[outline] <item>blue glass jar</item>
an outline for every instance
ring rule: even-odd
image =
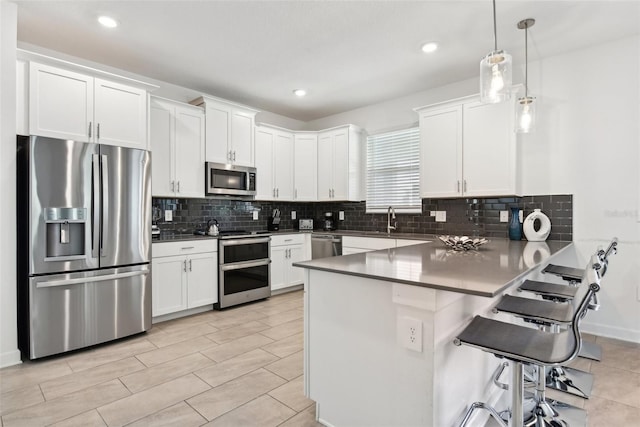
[[[522,240],[522,228],[519,219],[519,213],[520,209],[517,207],[511,207],[511,220],[510,218],[508,233],[509,231],[509,238],[512,240]]]

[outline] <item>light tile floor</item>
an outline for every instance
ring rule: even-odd
[[[268,300],[222,311],[213,311],[158,324],[148,333],[91,349],[0,370],[0,411],[2,427],[51,425],[58,426],[287,426],[316,426],[314,403],[302,395],[303,312],[302,291],[274,296]],[[556,392],[548,392],[551,396],[589,410],[589,426],[636,426],[640,417],[640,345],[597,337],[587,337],[602,345],[604,353],[602,362],[577,360],[573,366],[595,373],[595,384],[591,399],[586,400]]]

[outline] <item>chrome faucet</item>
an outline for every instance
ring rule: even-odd
[[[396,230],[397,228],[397,224],[395,211],[392,206],[388,206],[387,219],[387,234],[390,234],[392,230]],[[394,221],[392,226],[391,224],[391,220],[393,219]]]

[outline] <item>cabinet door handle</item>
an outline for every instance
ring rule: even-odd
[[[329,198],[331,198],[331,189],[328,190],[329,194]]]
[[[180,181],[177,181],[177,191],[179,194],[180,190]]]
[[[460,193],[460,180],[457,180],[457,193]]]
[[[463,180],[463,190],[466,194],[467,190],[467,181],[465,180]]]
[[[188,246],[190,247],[182,247],[181,250],[187,250],[194,249],[194,247],[192,246]]]
[[[92,122],[89,122],[88,133],[88,137],[91,138],[92,136]]]
[[[236,159],[236,152],[234,149],[233,154],[233,160],[235,163]]]
[[[276,191],[276,197],[279,198],[279,188],[277,188]]]
[[[193,260],[189,259],[189,271],[192,271],[192,261]]]
[[[294,192],[294,198],[297,199],[298,198],[297,193],[297,189],[295,189]]]
[[[230,150],[228,151],[227,160],[230,162],[232,159],[232,151]]]
[[[276,195],[276,191],[275,188],[273,188],[272,192],[273,194],[274,199]]]
[[[183,262],[183,271],[185,272],[187,271],[186,258]]]
[[[96,136],[99,141],[100,138],[100,123],[97,123]]]
[[[172,180],[170,185],[171,187],[171,192],[175,192],[175,181]]]

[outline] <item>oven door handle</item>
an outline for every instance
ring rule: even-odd
[[[257,238],[246,238],[235,239],[223,240],[219,240],[221,247],[230,246],[246,245],[255,244],[266,243],[270,242],[271,238],[269,237]]]
[[[220,265],[220,271],[224,271],[235,270],[239,269],[255,267],[267,265],[271,263],[271,259],[263,259],[263,260],[244,262],[230,264],[226,264]]]

